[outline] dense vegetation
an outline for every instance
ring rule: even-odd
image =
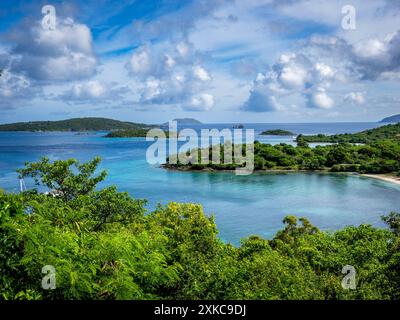
[[[8,124],[4,124],[0,125],[0,131],[96,131],[124,129],[135,129],[148,128],[153,127],[148,125],[139,123],[127,122],[104,118],[75,118],[71,119],[58,121],[43,121],[23,122]]]
[[[396,173],[400,171],[400,144],[390,140],[383,140],[366,145],[356,145],[345,143],[323,146],[317,146],[313,148],[308,147],[307,144],[301,141],[297,147],[282,143],[277,145],[263,144],[257,141],[254,144],[254,170],[328,170],[334,172],[384,173]],[[190,170],[201,170],[205,169],[224,170],[231,170],[244,165],[236,163],[228,164],[224,164],[224,145],[220,145],[220,163],[213,163],[212,158],[212,147],[209,148],[209,164],[201,163],[201,151],[197,150],[198,163],[193,163],[183,164],[178,161],[176,165],[167,159],[167,164],[163,165],[167,168]],[[245,154],[245,147],[243,144],[243,154]]]
[[[146,137],[149,130],[150,129],[129,129],[127,130],[118,130],[112,131],[105,135],[104,137],[109,138],[121,138],[140,137]],[[169,137],[169,133],[165,131],[164,132],[165,136],[168,137]]]
[[[286,136],[291,136],[296,135],[290,131],[279,129],[273,129],[271,130],[267,130],[262,132],[261,135],[269,135]]]
[[[45,158],[38,162],[29,164],[19,172],[21,177],[32,177],[38,186],[52,189],[51,194],[42,194],[33,189],[20,195],[0,193],[0,299],[294,299],[400,299],[400,214],[392,213],[384,218],[390,229],[378,229],[371,226],[347,227],[334,233],[321,232],[306,219],[287,216],[282,222],[286,225],[270,241],[253,235],[243,240],[239,248],[220,241],[214,219],[205,215],[200,205],[172,203],[159,207],[153,212],[145,212],[145,200],[136,200],[112,187],[99,190],[95,186],[106,177],[106,172],[95,173],[99,158],[83,165],[74,160],[50,162]],[[56,289],[46,290],[41,288],[42,268],[47,265],[54,265],[56,273]],[[341,271],[346,264],[356,269],[356,290],[343,289],[341,285],[344,275]]]
[[[363,131],[358,133],[349,134],[349,133],[342,134],[328,135],[321,134],[315,135],[299,135],[296,140],[302,140],[306,142],[317,142],[338,143],[342,142],[355,143],[370,143],[386,139],[392,140],[400,142],[400,123],[387,125],[372,129]]]

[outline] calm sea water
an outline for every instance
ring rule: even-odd
[[[166,170],[147,164],[144,153],[151,142],[146,142],[144,138],[110,139],[103,138],[104,133],[92,133],[85,135],[77,135],[73,133],[42,133],[0,132],[0,188],[18,192],[19,184],[15,170],[23,166],[25,161],[36,161],[42,156],[46,156],[53,160],[73,157],[85,162],[95,156],[101,156],[103,160],[101,167],[107,169],[109,174],[103,185],[116,184],[120,191],[128,191],[133,197],[149,199],[149,211],[159,203],[165,204],[171,201],[202,203],[206,214],[215,214],[220,236],[223,240],[237,244],[241,238],[254,234],[270,238],[282,227],[282,220],[285,215],[292,214],[309,218],[313,224],[325,230],[333,230],[348,225],[358,225],[365,222],[382,227],[380,216],[387,213],[400,210],[400,187],[386,182],[352,175],[304,173],[270,174],[255,174],[248,176],[236,176],[230,173],[178,172]],[[314,123],[310,124],[246,124],[244,128],[254,128],[256,133],[269,129],[284,129],[300,134],[355,132],[379,126],[379,123]],[[291,137],[256,136],[258,140],[267,143],[293,143]],[[231,124],[192,126],[196,130],[203,128],[232,128]]]

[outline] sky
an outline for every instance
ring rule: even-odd
[[[191,117],[207,123],[257,123],[378,121],[384,117],[400,113],[400,0],[246,0],[146,0],[46,1],[0,0],[0,123],[42,120],[56,120],[77,117],[105,117],[128,121],[160,123],[176,118]],[[42,11],[44,6],[50,6],[55,9]]]

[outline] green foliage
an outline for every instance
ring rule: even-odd
[[[146,129],[130,129],[128,130],[118,130],[112,131],[105,135],[104,137],[109,138],[117,138],[136,137],[146,137],[148,130]]]
[[[285,136],[291,136],[296,135],[293,132],[285,130],[280,129],[276,129],[274,130],[267,130],[262,132],[261,135],[268,135]]]
[[[343,143],[321,146],[310,148],[301,134],[297,138],[297,147],[282,143],[277,145],[264,144],[257,141],[254,142],[254,170],[321,170],[337,172],[380,173],[386,173],[397,174],[400,170],[400,143],[393,140],[379,140],[366,145],[358,145],[347,143]],[[188,163],[170,163],[169,158],[164,166],[168,168],[191,170],[201,170],[205,169],[222,170],[231,170],[244,165],[238,163],[224,164],[224,145],[220,145],[220,163],[212,163],[212,156],[215,146],[209,147],[208,153],[209,155],[208,164],[201,161],[201,150],[197,150],[199,162],[194,164]],[[180,160],[176,155],[170,158]],[[242,147],[245,153],[245,146],[243,143]]]
[[[380,173],[397,173],[400,169],[400,143],[392,140],[385,140],[379,141],[366,145],[356,145],[348,143],[343,143],[309,148],[307,142],[301,138],[297,140],[297,147],[282,143],[277,145],[263,144],[257,141],[254,144],[254,170],[322,170],[336,172]],[[168,158],[165,167],[191,170],[201,170],[207,168],[218,170],[234,169],[244,165],[235,163],[230,164],[224,164],[224,146],[220,145],[220,154],[221,163],[212,163],[212,147],[209,148],[209,164],[201,163],[201,153],[198,149],[198,159],[200,159],[200,163],[196,164],[168,163]]]
[[[31,177],[33,178],[37,186],[46,186],[53,194],[53,195],[61,198],[66,201],[72,200],[81,195],[86,195],[93,191],[98,183],[104,180],[107,174],[106,171],[102,171],[98,176],[92,177],[94,174],[101,159],[98,157],[87,163],[81,164],[76,159],[70,159],[65,161],[61,160],[50,163],[48,158],[44,157],[40,161],[33,163],[26,163],[26,168],[17,170],[20,178]]]
[[[386,139],[393,140],[399,142],[400,140],[400,123],[395,124],[391,124],[368,130],[363,131],[358,133],[349,134],[349,133],[342,134],[328,135],[321,134],[315,135],[307,135],[309,136],[299,135],[296,140],[302,139],[307,142],[315,142],[338,143],[371,143]]]
[[[89,186],[64,198],[40,193],[7,194],[0,191],[0,300],[61,299],[309,299],[400,299],[400,241],[399,228],[400,214],[392,213],[383,219],[391,229],[378,229],[368,225],[348,227],[333,233],[321,232],[306,219],[290,215],[284,218],[285,227],[270,241],[254,235],[242,240],[238,248],[220,241],[213,216],[205,216],[201,205],[172,203],[159,207],[153,212],[146,214],[144,201],[131,198],[128,194],[118,192],[114,186],[96,191],[92,176],[99,159],[95,160],[81,166],[74,160],[50,163],[46,161],[28,165],[21,171],[30,174],[35,171],[38,182],[64,190],[55,172],[72,182],[83,171],[87,174],[79,180],[81,184]],[[345,265],[352,265],[357,271],[357,286],[355,290],[345,290],[340,286],[344,275],[340,272]],[[42,267],[50,264],[56,269],[56,290],[41,289]],[[297,152],[295,148],[280,146],[277,150],[287,153]],[[68,171],[72,164],[77,166],[77,176]]]
[[[126,130],[115,130],[110,132],[103,137],[110,138],[121,138],[140,137],[146,137],[148,133],[149,129],[130,129]],[[163,131],[167,139],[169,136],[169,132],[165,131]]]

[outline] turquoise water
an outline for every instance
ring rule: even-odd
[[[98,155],[104,159],[100,167],[107,169],[109,174],[103,185],[116,184],[120,191],[128,191],[133,197],[149,199],[148,207],[150,211],[158,203],[166,203],[170,201],[193,202],[202,204],[207,214],[215,214],[220,236],[223,240],[237,244],[241,238],[256,234],[271,238],[282,226],[282,220],[285,215],[292,214],[309,218],[313,224],[325,230],[333,230],[348,225],[358,225],[365,222],[382,227],[380,216],[387,213],[400,210],[400,186],[378,180],[366,178],[355,175],[304,173],[270,174],[255,174],[248,176],[239,176],[229,173],[182,172],[168,171],[148,164],[145,159],[145,150],[151,143],[142,138],[122,139],[108,139],[102,138],[103,133],[94,133],[86,135],[77,135],[73,133],[15,133],[0,133],[0,187],[9,191],[18,191],[18,181],[15,169],[23,166],[25,161],[36,161],[42,156],[47,156],[53,160],[74,157],[82,161],[86,161]],[[307,134],[320,132],[325,133],[353,132],[378,126],[375,122],[362,124],[299,124],[253,125],[257,133],[267,129],[281,128]],[[268,143],[291,142],[291,137],[261,137],[256,138]]]

